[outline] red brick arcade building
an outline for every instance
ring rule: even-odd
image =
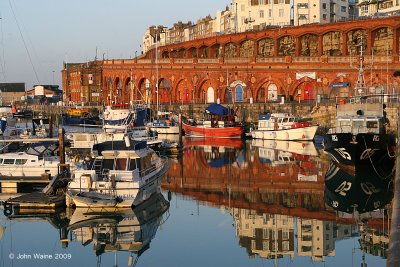
[[[320,98],[348,97],[354,94],[354,87],[358,79],[359,53],[363,52],[363,61],[365,65],[365,80],[369,93],[397,93],[398,86],[392,84],[392,72],[400,69],[399,55],[400,51],[400,16],[384,18],[324,24],[312,24],[299,27],[279,27],[265,30],[217,36],[158,47],[156,56],[155,47],[140,58],[96,61],[65,65],[63,71],[64,98],[66,103],[125,104],[135,100],[144,100],[153,104],[157,102],[156,92],[157,84],[159,89],[158,99],[160,104],[181,104],[222,102],[257,102],[280,101],[279,96],[284,96],[288,99],[298,101]]]

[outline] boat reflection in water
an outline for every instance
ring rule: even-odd
[[[46,239],[41,239],[40,244],[35,245],[35,239],[38,234],[35,230],[26,232],[25,229],[35,229],[40,222],[48,222],[52,227],[46,228],[47,234],[52,232],[52,228],[58,229],[62,249],[59,254],[68,256],[69,266],[82,266],[88,263],[93,264],[92,257],[81,248],[79,257],[73,254],[74,246],[69,246],[73,243],[78,242],[85,246],[92,244],[95,256],[97,256],[98,266],[101,261],[101,257],[104,253],[121,251],[127,253],[128,266],[133,266],[137,261],[140,255],[148,249],[152,240],[155,236],[160,225],[161,225],[169,218],[169,203],[160,192],[152,196],[133,209],[118,210],[115,212],[102,212],[94,211],[90,208],[62,209],[53,213],[41,213],[36,210],[20,212],[16,212],[6,217],[8,222],[7,227],[0,225],[0,244],[7,244],[13,242],[15,247],[10,247],[10,252],[16,255],[23,254],[21,251],[33,251],[31,255],[53,243],[45,240],[53,239],[44,233],[39,234],[41,238],[46,237]],[[18,264],[22,261],[17,258],[7,258],[2,262],[9,266]],[[24,234],[23,239],[18,238],[13,241],[12,227],[14,232],[22,231]],[[6,252],[1,251],[0,255],[5,255]],[[5,243],[1,243],[3,238],[6,239]],[[17,228],[17,223],[22,225]],[[136,259],[132,255],[137,254]],[[109,256],[104,260],[110,260]],[[40,226],[41,231],[44,226]]]
[[[352,216],[339,216],[335,210],[325,204],[325,175],[329,168],[329,156],[318,151],[312,142],[297,142],[252,140],[241,149],[231,149],[237,160],[242,162],[239,169],[236,164],[223,164],[217,169],[207,163],[207,156],[211,154],[203,145],[186,147],[185,155],[181,161],[173,163],[169,169],[170,181],[161,183],[163,188],[193,199],[205,205],[220,208],[231,215],[240,247],[244,248],[251,259],[259,258],[274,261],[284,261],[285,266],[289,261],[296,266],[305,266],[302,257],[309,257],[313,263],[326,261],[330,258],[339,257],[338,253],[343,251],[335,245],[338,241],[355,238],[359,233],[358,220]],[[369,220],[368,224],[371,235],[380,236],[383,229],[387,228],[387,217],[380,215]],[[372,244],[369,249],[363,246],[363,251],[386,258],[385,249],[372,249]],[[379,242],[388,245],[383,234]]]
[[[331,150],[327,149],[327,154],[332,158],[325,179],[325,203],[337,211],[339,218],[354,218],[356,222],[359,239],[360,248],[363,253],[362,260],[362,264],[365,264],[365,253],[386,258],[389,244],[389,232],[390,218],[388,210],[393,196],[393,188],[394,166],[395,158],[390,156],[387,151],[365,150],[366,151],[361,157],[351,161],[346,156],[346,150],[336,149],[334,154]],[[385,220],[387,224],[385,228]]]
[[[167,220],[168,216],[169,202],[164,198],[162,194],[154,194],[143,203],[131,210],[118,211],[114,213],[97,213],[85,208],[78,208],[74,210],[70,219],[68,229],[72,237],[71,241],[79,242],[85,246],[92,242],[94,251],[97,257],[103,253],[110,252],[123,251],[137,254],[136,261],[141,254],[149,248],[151,240],[154,238],[159,226]],[[132,264],[133,259],[132,254],[128,260]]]

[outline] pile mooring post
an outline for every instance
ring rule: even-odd
[[[52,114],[50,114],[49,119],[49,137],[53,137],[53,123]]]
[[[64,139],[65,131],[63,127],[59,128],[59,135],[58,133],[59,141],[59,150],[60,168],[60,172],[64,172],[65,170],[65,152]]]
[[[392,203],[392,214],[391,221],[388,253],[387,264],[388,267],[396,267],[400,266],[400,252],[399,254],[400,248],[400,157],[399,159],[400,151],[400,144],[399,140],[400,134],[400,109],[398,112],[397,133],[396,162],[396,168],[394,182],[394,195]]]
[[[179,113],[179,117],[178,115],[179,121],[179,146],[181,147],[183,146],[182,135],[182,113]]]

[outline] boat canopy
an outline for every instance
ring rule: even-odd
[[[26,151],[26,153],[32,155],[40,157],[52,155],[57,155],[58,145],[57,143],[47,142],[40,142],[42,143],[32,144]]]
[[[115,141],[107,141],[102,143],[96,144],[93,146],[93,150],[96,150],[99,154],[107,150],[138,150],[147,148],[147,142],[145,141],[130,141],[130,146],[128,147],[125,142],[124,140],[119,140]]]
[[[222,116],[225,116],[229,114],[229,109],[219,104],[211,104],[206,108],[206,112],[209,113]]]

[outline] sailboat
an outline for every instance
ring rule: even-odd
[[[179,134],[180,131],[179,126],[179,122],[177,116],[172,114],[171,112],[161,112],[159,109],[159,91],[158,68],[158,49],[157,42],[158,44],[158,40],[156,37],[155,41],[156,45],[156,54],[155,58],[156,70],[156,95],[157,99],[156,108],[156,120],[155,120],[148,124],[151,130],[156,132],[159,134]]]

